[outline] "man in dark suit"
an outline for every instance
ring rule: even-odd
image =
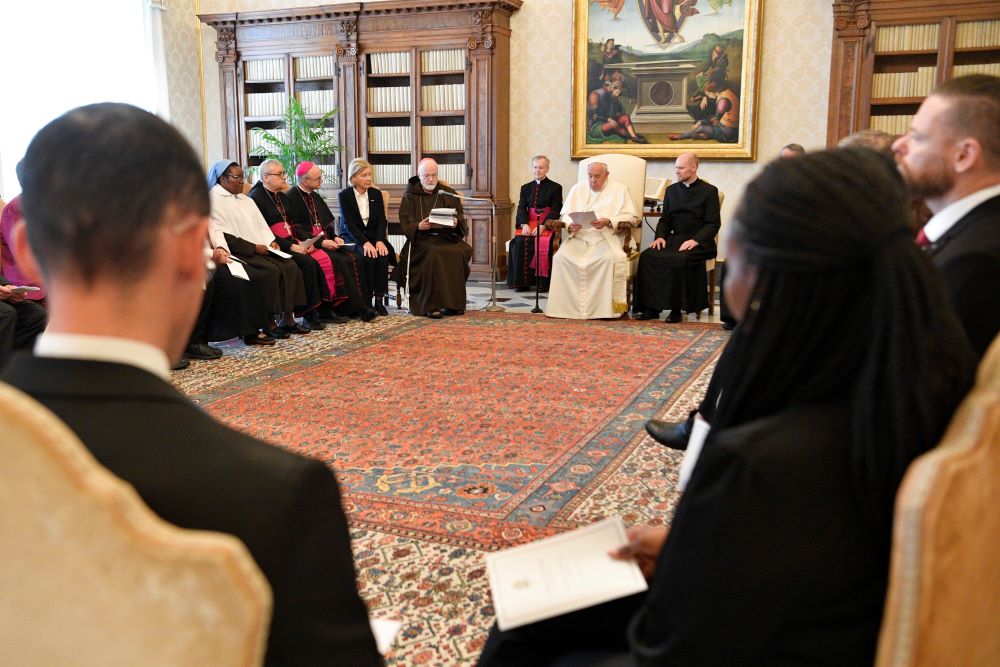
[[[1000,76],[974,75],[946,81],[928,96],[913,119],[910,130],[893,144],[899,166],[914,196],[924,198],[933,215],[917,235],[917,243],[924,247],[942,275],[949,298],[980,359],[1000,328],[1000,166]]]
[[[516,214],[516,234],[510,241],[508,252],[508,267],[507,286],[518,291],[526,291],[535,285],[536,275],[541,276],[540,289],[547,290],[549,279],[552,245],[558,231],[563,226],[559,219],[562,206],[562,185],[547,178],[549,159],[543,155],[536,155],[531,162],[533,180],[521,186]],[[536,248],[543,259],[539,268],[535,260]]]
[[[169,359],[180,357],[200,305],[206,276],[209,200],[198,159],[177,131],[152,114],[125,104],[98,104],[76,109],[49,123],[33,138],[25,159],[24,205],[26,223],[14,236],[31,273],[43,276],[49,289],[50,327],[38,340],[34,356],[17,355],[1,379],[32,395],[64,420],[102,464],[132,485],[155,513],[180,527],[228,532],[244,542],[272,586],[274,602],[267,654],[267,665],[380,664],[364,605],[357,592],[347,525],[334,475],[322,463],[289,453],[217,423],[169,384]]]

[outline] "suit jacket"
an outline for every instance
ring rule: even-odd
[[[546,216],[546,220],[559,220],[563,203],[562,188],[560,184],[546,178],[541,181],[537,204],[537,208],[552,207],[550,213]],[[518,227],[528,224],[529,218],[528,208],[534,203],[534,195],[535,181],[533,180],[521,186],[515,220]]]
[[[367,225],[363,223],[353,187],[348,187],[338,192],[338,198],[341,215],[341,235],[345,242],[351,242],[356,243],[355,250],[360,250],[366,241],[375,244],[378,240],[387,243],[387,232],[388,224],[385,212],[384,201],[381,191],[375,188],[369,188],[367,192],[369,205],[369,218]]]
[[[286,193],[291,207],[288,212],[296,234],[300,238],[310,238],[316,234],[312,231],[312,218],[305,197],[310,197],[318,212],[320,225],[325,234],[326,239],[332,240],[338,235],[333,225],[334,216],[323,198],[316,191],[306,194],[298,186],[294,186]]]
[[[292,454],[221,425],[163,380],[140,369],[118,363],[33,357],[24,353],[14,358],[1,379],[34,397],[61,418],[105,467],[134,486],[147,505],[166,521],[185,528],[212,530],[232,534],[244,542],[273,588],[274,604],[266,660],[268,665],[381,665],[369,626],[365,607],[358,594],[348,531],[336,479],[323,463]]]
[[[950,301],[978,357],[982,358],[994,337],[1000,332],[1000,196],[984,201],[952,226],[938,241],[928,248],[930,258],[940,271]]]

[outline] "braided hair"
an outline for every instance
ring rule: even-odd
[[[910,461],[936,444],[963,395],[971,388],[975,360],[933,268],[906,231],[908,199],[902,179],[891,159],[869,149],[850,148],[810,153],[795,160],[775,160],[749,184],[736,213],[730,237],[758,272],[746,314],[730,340],[730,369],[713,424],[713,431],[774,414],[795,405],[840,401],[851,409],[851,456],[856,496],[872,522],[870,528],[888,539],[896,490]]]

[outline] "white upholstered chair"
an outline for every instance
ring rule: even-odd
[[[586,185],[588,180],[587,167],[594,162],[607,164],[610,179],[615,180],[627,186],[635,207],[638,218],[637,225],[627,234],[623,232],[619,234],[623,242],[623,247],[629,259],[628,265],[627,298],[629,308],[631,310],[632,284],[637,268],[642,245],[642,219],[644,200],[646,169],[646,160],[632,155],[608,153],[595,156],[582,160],[579,165],[578,182]]]
[[[248,667],[262,663],[271,611],[271,589],[244,545],[232,535],[179,529],[154,515],[130,486],[99,465],[71,431],[42,405],[10,386],[0,383],[0,461],[0,599],[0,662],[21,667],[58,665],[176,667],[195,665]],[[141,434],[137,434],[136,447],[142,447]]]
[[[927,665],[960,665],[964,667],[989,667],[1000,665],[1000,512],[997,507],[1000,496],[1000,336],[996,337],[980,365],[976,386],[957,410],[940,445],[913,462],[905,476],[896,500],[890,581],[877,656],[877,667],[915,667]]]

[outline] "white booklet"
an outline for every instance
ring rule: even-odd
[[[431,224],[450,227],[455,227],[457,221],[455,216],[457,212],[455,208],[433,208],[430,213],[428,219]]]
[[[596,214],[592,211],[580,211],[578,212],[569,212],[568,214],[574,224],[578,224],[584,227],[590,226],[592,222],[597,220]]]
[[[402,625],[402,621],[390,619],[382,619],[370,618],[369,621],[375,640],[378,652],[383,655],[387,653],[392,647]]]
[[[647,590],[647,583],[635,561],[622,561],[611,558],[609,552],[627,543],[626,529],[620,517],[612,517],[579,529],[535,542],[488,554],[486,560],[497,623],[500,630],[506,630]]]
[[[269,246],[268,249],[269,252],[279,257],[286,258],[291,258],[292,255],[281,250]]]

